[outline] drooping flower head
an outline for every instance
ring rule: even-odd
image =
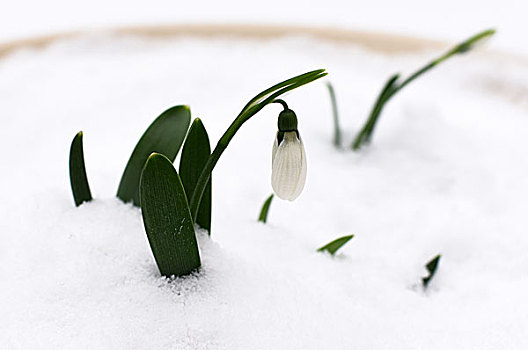
[[[288,108],[285,102],[281,100],[276,100],[286,108],[279,114],[278,123],[278,131],[276,135],[272,153],[272,188],[279,198],[286,200],[293,201],[299,196],[303,189],[305,184],[307,167],[305,150],[297,126],[297,118],[294,112]]]

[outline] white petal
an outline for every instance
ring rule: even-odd
[[[272,170],[272,188],[279,198],[292,201],[298,197],[302,191],[305,183],[307,170],[306,155],[302,141],[297,138],[296,132],[286,132],[282,141],[278,146],[273,159]]]
[[[278,148],[278,133],[280,132],[277,132],[277,134],[274,140],[274,142],[272,150],[272,165]]]

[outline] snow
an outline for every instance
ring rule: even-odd
[[[202,118],[212,140],[217,140],[246,102],[263,89],[289,77],[315,68],[327,68],[336,90],[346,145],[359,129],[385,79],[397,70],[408,74],[437,53],[388,56],[354,47],[337,47],[302,37],[262,42],[184,39],[146,42],[132,37],[92,37],[63,41],[41,51],[20,51],[0,60],[0,98],[2,106],[0,150],[2,161],[0,228],[0,343],[7,349],[524,349],[528,348],[525,326],[528,321],[528,293],[526,215],[528,184],[526,153],[528,67],[480,52],[454,58],[407,87],[387,105],[370,146],[358,153],[333,148],[330,100],[322,80],[294,91],[284,98],[297,115],[308,159],[307,183],[301,196],[292,203],[274,198],[266,226],[256,221],[261,205],[271,192],[271,152],[280,105],[269,106],[242,127],[220,160],[214,173],[212,237],[198,232],[203,268],[199,274],[170,282],[159,276],[149,248],[139,210],[114,198],[122,171],[138,138],[157,115],[174,104],[190,104],[193,115]],[[75,209],[69,187],[68,156],[70,141],[79,130],[83,130],[87,173],[95,200]],[[443,258],[427,293],[419,287],[425,263],[439,252]],[[333,257],[314,250],[345,233],[356,236]]]

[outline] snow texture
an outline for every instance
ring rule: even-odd
[[[147,42],[132,38],[89,37],[77,40],[63,41],[41,51],[19,51],[0,61],[0,153],[2,161],[0,227],[0,343],[3,349],[504,349],[528,349],[527,264],[528,148],[528,67],[476,52],[452,59],[404,89],[386,106],[370,146],[358,153],[333,148],[330,101],[323,81],[298,89],[284,98],[297,115],[308,159],[308,175],[304,192],[294,203],[274,199],[266,226],[256,221],[261,206],[271,191],[271,152],[280,105],[268,106],[240,129],[214,171],[212,236],[198,232],[203,268],[195,276],[169,281],[160,277],[149,248],[139,210],[113,197],[133,146],[151,121],[165,109],[177,104],[190,104],[193,115],[202,119],[214,144],[250,97],[277,82],[312,69],[327,68],[336,91],[347,147],[366,117],[378,91],[392,72],[410,73],[438,53],[433,52],[391,57],[352,47],[336,47],[302,37],[258,43],[225,39],[209,41],[190,39]],[[71,138],[82,129],[87,171],[95,201],[75,208],[68,183],[68,155]],[[419,287],[425,263],[439,252],[443,255],[436,275],[426,293]],[[315,252],[319,247],[344,234],[356,235],[335,257]]]

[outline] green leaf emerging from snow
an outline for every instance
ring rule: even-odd
[[[70,152],[69,166],[70,174],[70,181],[73,195],[76,206],[80,205],[84,202],[91,201],[92,197],[89,186],[86,173],[85,166],[83,148],[83,134],[81,130],[74,138],[71,145]]]
[[[140,206],[139,191],[139,185],[141,173],[147,159],[151,153],[156,152],[164,155],[173,162],[185,138],[190,122],[190,110],[188,106],[175,106],[162,113],[148,128],[138,142],[130,158],[122,176],[118,191],[116,196],[125,202],[132,201],[134,205]]]
[[[353,235],[348,235],[339,238],[329,243],[322,247],[317,250],[319,252],[325,252],[325,251],[332,255],[333,255],[344,245],[355,236]]]
[[[196,118],[191,126],[183,147],[180,162],[179,173],[188,199],[192,195],[199,177],[211,153],[209,140],[207,132],[203,124],[199,118]],[[207,230],[210,235],[211,225],[211,214],[212,192],[211,177],[210,177],[202,197],[197,215],[196,214],[195,223]]]
[[[372,135],[377,122],[386,103],[395,95],[411,82],[444,61],[455,55],[461,54],[465,53],[474,48],[477,44],[481,43],[495,34],[495,29],[489,29],[478,33],[458,44],[440,56],[420,68],[400,83],[398,74],[393,75],[386,84],[379,95],[373,107],[369,116],[362,129],[355,138],[351,148],[356,151],[371,141]]]
[[[425,290],[427,288],[431,280],[434,276],[438,267],[439,261],[441,257],[441,255],[439,254],[436,256],[426,264],[426,269],[428,270],[429,274],[427,277],[423,277],[422,280],[422,284]]]
[[[335,91],[333,85],[329,82],[327,82],[327,86],[331,102],[332,108],[333,119],[334,127],[334,133],[333,140],[334,146],[338,148],[341,147],[341,142],[342,134],[339,123],[339,116],[337,104],[337,100],[335,95]]]
[[[143,170],[140,183],[141,205],[144,225],[153,254],[161,274],[166,277],[187,275],[200,267],[201,263],[194,227],[184,189],[179,176],[168,158],[158,153],[153,153],[148,159]]]
[[[266,200],[263,204],[260,213],[258,220],[260,222],[266,223],[269,211],[270,206],[274,196],[274,194],[271,194]]]

